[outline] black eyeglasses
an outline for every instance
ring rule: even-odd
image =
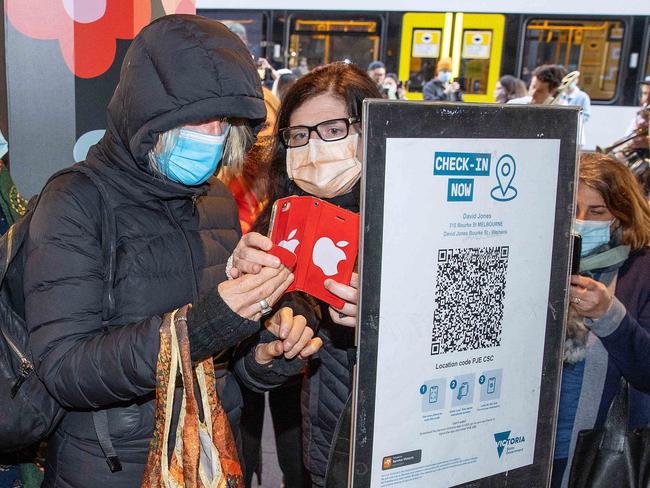
[[[324,121],[314,126],[294,126],[281,129],[279,132],[280,139],[284,146],[288,148],[294,148],[304,146],[308,144],[312,131],[315,131],[322,141],[331,142],[341,140],[348,136],[350,126],[359,120],[356,118],[342,118]]]

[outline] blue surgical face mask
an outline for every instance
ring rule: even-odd
[[[438,76],[440,80],[444,82],[448,82],[451,81],[452,77],[452,72],[450,71],[441,71]]]
[[[614,220],[604,221],[583,220],[577,219],[575,221],[574,228],[575,232],[581,235],[582,239],[581,256],[583,257],[589,254],[595,249],[609,242],[610,240],[610,228]]]
[[[174,147],[169,153],[165,161],[160,163],[160,169],[169,179],[188,186],[194,186],[202,184],[214,174],[222,158],[226,137],[230,127],[229,125],[222,135],[210,135],[186,129],[181,129]]]

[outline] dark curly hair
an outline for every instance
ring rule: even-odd
[[[271,161],[269,167],[268,188],[266,193],[268,197],[268,203],[253,226],[253,230],[265,234],[268,228],[273,201],[292,194],[291,184],[286,171],[285,151],[277,135],[281,129],[288,127],[290,118],[294,111],[307,101],[321,94],[329,93],[345,102],[347,107],[349,117],[361,118],[363,100],[367,98],[382,98],[375,82],[368,76],[366,72],[354,65],[342,62],[336,62],[314,70],[297,81],[286,94],[279,109],[275,132],[276,136],[270,155]]]
[[[549,65],[542,65],[537,67],[533,70],[532,75],[542,82],[548,83],[550,92],[553,93],[560,85],[563,78],[567,73],[566,69],[559,65],[547,64]]]

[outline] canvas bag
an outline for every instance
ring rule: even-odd
[[[192,366],[186,320],[188,307],[186,306],[164,316],[161,328],[160,350],[157,365],[156,406],[154,435],[151,442],[147,464],[141,487],[171,488],[244,488],[244,482],[234,439],[227,416],[218,397],[212,357]],[[170,460],[168,450],[177,374],[180,369],[183,386],[183,396],[176,434],[176,441]],[[195,391],[196,385],[204,414],[203,422],[199,416],[199,408]]]

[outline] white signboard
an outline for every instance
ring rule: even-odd
[[[382,276],[381,294],[373,446],[373,488],[397,485],[413,487],[451,486],[532,464],[537,424],[554,228],[560,140],[554,139],[397,139],[386,139]],[[418,195],[417,200],[403,195]]]
[[[438,58],[440,54],[441,33],[441,29],[415,29],[413,32],[413,43],[411,56],[415,58]]]
[[[484,30],[480,31],[473,30],[464,32],[464,37],[462,55],[462,59],[490,59],[492,32]]]

